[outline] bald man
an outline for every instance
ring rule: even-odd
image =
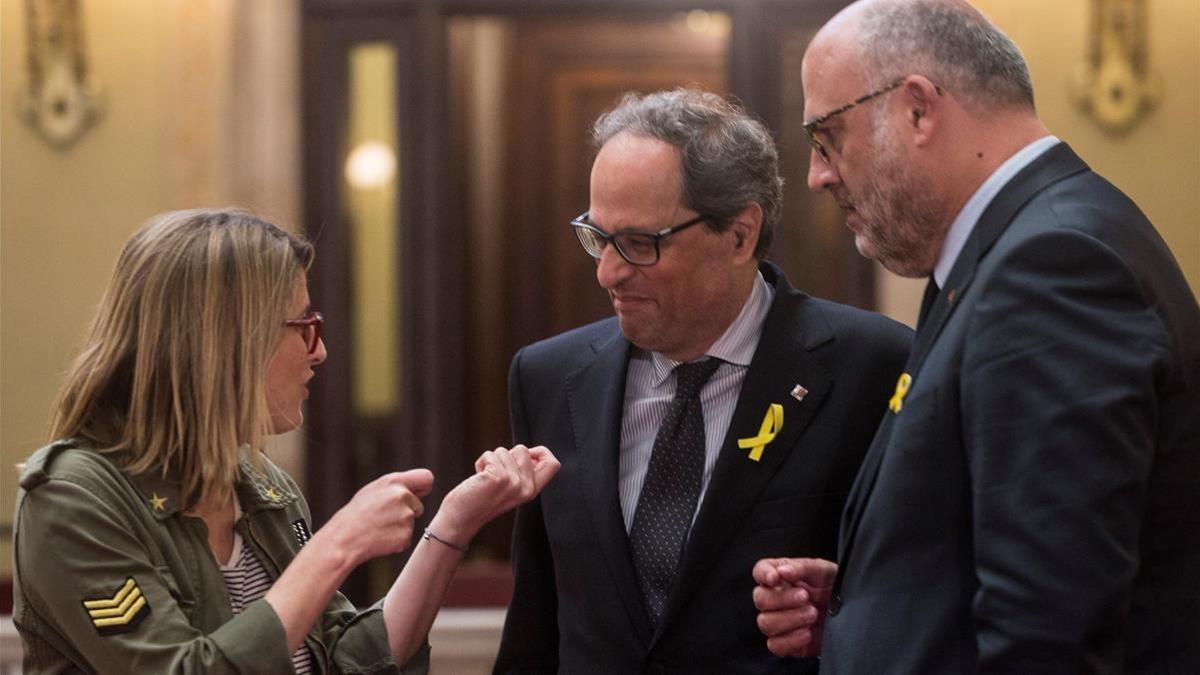
[[[811,153],[809,188],[830,193],[843,210],[860,252],[905,277],[930,277],[914,348],[847,502],[840,531],[838,563],[815,559],[764,559],[753,568],[760,627],[776,655],[822,656],[822,673],[1101,672],[1200,673],[1200,310],[1171,253],[1137,206],[1051,135],[1036,116],[1029,73],[1017,47],[969,5],[956,2],[878,0],[853,4],[824,27],[810,45],[801,66]]]

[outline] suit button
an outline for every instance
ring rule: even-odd
[[[840,595],[836,594],[831,597],[827,611],[829,616],[836,616],[842,605],[842,599]]]

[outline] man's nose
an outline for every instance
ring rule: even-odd
[[[810,154],[809,170],[807,176],[808,187],[814,192],[820,192],[840,183],[840,175],[831,162],[815,149],[811,149]]]
[[[620,285],[620,283],[629,277],[633,270],[633,266],[621,256],[614,245],[610,243],[602,249],[600,257],[597,261],[597,278],[599,285],[603,288],[610,290]]]

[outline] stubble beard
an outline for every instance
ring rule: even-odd
[[[936,193],[928,187],[928,178],[911,170],[898,143],[894,142],[887,133],[886,122],[880,122],[875,129],[871,154],[874,160],[855,197],[843,185],[835,196],[840,204],[853,206],[861,221],[856,238],[857,249],[866,257],[878,260],[889,271],[904,277],[928,277],[932,272],[946,227],[934,201]]]

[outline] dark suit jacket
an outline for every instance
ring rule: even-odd
[[[1200,309],[1166,246],[1133,202],[1093,172],[1066,146],[1058,144],[1014,177],[985,210],[919,331],[906,371],[914,378],[899,414],[887,413],[848,502],[842,525],[839,575],[824,635],[823,673],[1102,672],[1200,673]]]
[[[912,331],[878,315],[810,297],[791,288],[776,267],[765,263],[761,269],[776,293],[705,496],[692,529],[659,630],[652,631],[636,579],[618,498],[618,460],[626,369],[630,348],[615,319],[603,320],[522,349],[514,359],[510,375],[510,402],[515,441],[551,447],[563,468],[539,498],[518,511],[513,556],[516,583],[496,667],[498,673],[744,673],[795,672],[814,666],[773,658],[756,626],[751,569],[759,558],[771,556],[832,556],[836,542],[836,525],[849,488],[909,350]],[[785,406],[782,430],[755,463],[737,445],[737,438],[756,435],[771,402]],[[789,395],[796,383],[809,389],[801,402]]]

